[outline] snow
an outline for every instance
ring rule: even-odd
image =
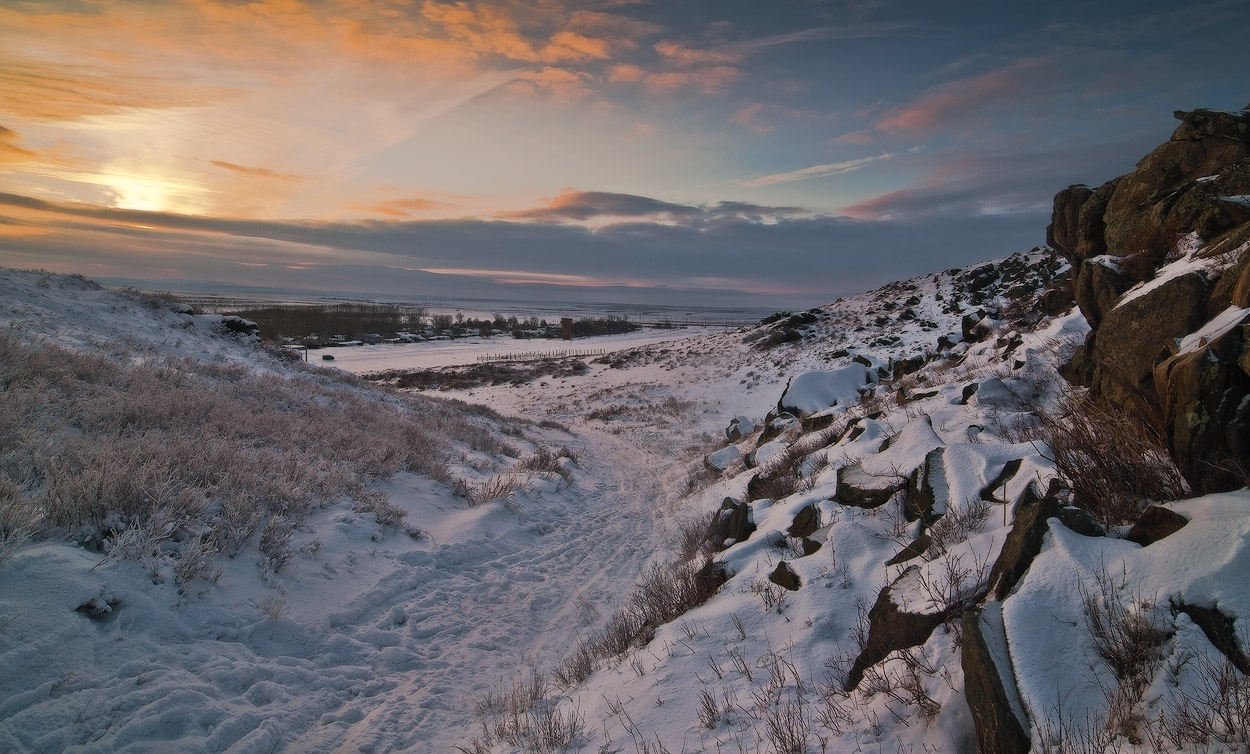
[[[770,729],[784,709],[800,709],[810,751],[969,751],[975,748],[955,628],[943,624],[921,645],[877,664],[876,673],[903,681],[918,662],[917,686],[937,707],[930,715],[866,684],[847,694],[836,681],[839,667],[857,651],[855,631],[882,588],[916,565],[893,592],[904,609],[934,612],[944,596],[971,596],[1008,537],[1016,505],[1030,483],[1043,491],[1057,472],[1043,441],[1016,436],[1038,403],[1053,398],[1055,352],[1082,340],[1089,327],[1077,312],[1047,321],[1006,359],[995,339],[964,345],[908,378],[925,398],[899,403],[894,386],[875,385],[875,365],[933,349],[937,336],[960,329],[955,278],[942,273],[831,304],[803,341],[759,350],[739,332],[680,330],[563,343],[478,339],[333,349],[335,369],[354,373],[472,363],[486,353],[592,347],[614,352],[611,365],[587,357],[585,373],[445,393],[517,419],[504,439],[524,449],[567,446],[579,457],[560,461],[561,473],[521,471],[518,460],[465,449],[447,459],[455,474],[479,482],[503,467],[519,475],[525,486],[510,497],[470,506],[441,483],[407,471],[371,483],[407,512],[405,527],[385,527],[344,500],[327,501],[295,533],[293,560],[276,573],[263,573],[255,539],[236,558],[218,557],[223,577],[182,594],[170,580],[157,584],[141,563],[91,552],[57,536],[16,546],[0,572],[0,751],[439,752],[471,747],[482,731],[475,710],[482,695],[538,666],[550,669],[628,603],[641,573],[672,560],[682,523],[717,510],[726,497],[743,502],[756,471],[736,459],[754,450],[757,463],[800,449],[802,479],[792,494],[747,502],[757,533],[716,555],[730,577],[715,595],[619,658],[602,660],[583,684],[547,687],[547,705],[586,721],[569,751],[599,751],[776,752]],[[1057,719],[1103,714],[1109,670],[1090,639],[1082,593],[1104,573],[1161,607],[1177,594],[1192,603],[1218,606],[1244,627],[1250,619],[1250,491],[1168,503],[1191,523],[1145,549],[1123,539],[1082,537],[1052,520],[1041,553],[1010,596],[982,612],[1001,671],[1020,687],[1015,704],[1039,736]],[[0,319],[25,337],[137,361],[166,353],[282,374],[283,367],[192,317],[53,275],[0,273]],[[897,482],[929,459],[939,515],[973,517],[966,530],[910,561],[886,566],[922,529],[903,517],[902,495],[871,511],[838,502],[837,471],[848,466]],[[1187,616],[1159,610],[1173,634],[1150,692],[1159,699],[1199,681],[1178,659],[1215,652]],[[830,432],[804,432],[797,426],[760,447],[755,435],[726,446],[725,428],[775,411],[778,400],[804,413],[831,416]],[[820,511],[812,555],[785,532],[808,504]],[[802,581],[797,593],[769,587],[768,576],[783,559]],[[887,304],[913,295],[917,320],[877,322]],[[1019,469],[983,502],[985,488],[1017,460]],[[838,727],[819,715],[828,702],[850,716]],[[716,720],[700,720],[703,691],[717,703]],[[521,752],[527,745],[493,742],[486,752]],[[1237,316],[1225,311],[1204,329],[1213,333]],[[979,390],[964,404],[961,391],[973,382]]]
[[[351,348],[337,348],[324,351],[335,356],[334,367],[358,374],[395,369],[415,369],[467,365],[490,359],[505,360],[529,353],[552,354],[594,352],[611,353],[631,348],[669,342],[720,331],[714,328],[692,327],[677,329],[644,329],[629,333],[568,341],[545,339],[516,339],[504,336],[487,338],[476,337],[415,343],[364,345]]]
[[[808,372],[794,377],[780,399],[779,406],[784,410],[788,410],[803,415],[812,414],[832,407],[858,401],[859,392],[869,381],[867,367],[856,363],[836,370]]]
[[[1220,338],[1235,327],[1244,322],[1250,313],[1250,308],[1230,306],[1211,320],[1201,328],[1180,340],[1178,349],[1178,353],[1187,353],[1204,347],[1209,343]]]

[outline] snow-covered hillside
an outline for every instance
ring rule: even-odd
[[[1072,419],[1092,415],[1062,389],[1055,369],[1089,326],[1048,290],[1064,267],[1043,249],[991,263],[929,275],[736,332],[688,334],[521,377],[417,395],[375,386],[344,371],[285,363],[201,317],[59,276],[2,271],[0,318],[9,323],[5,354],[28,367],[3,366],[0,526],[0,751],[470,751],[707,752],[928,751],[1014,750],[1166,750],[1245,745],[1244,708],[1206,719],[1213,687],[1248,695],[1238,637],[1249,614],[1246,491],[1165,504],[1149,515],[1165,525],[1130,529],[1114,507],[1072,508],[1071,457]],[[85,438],[126,448],[138,499],[122,516],[94,510],[76,518],[54,504],[58,450]],[[271,463],[291,502],[254,499],[262,515],[225,527],[235,488],[254,478],[183,474],[189,458],[209,466],[225,458]],[[45,393],[120,397],[151,383],[152,411],[128,403],[105,422],[94,408],[36,399]],[[190,433],[195,447],[155,471],[139,450],[172,447]],[[155,512],[192,493],[202,502],[174,518]],[[216,436],[228,437],[232,455],[193,455]],[[450,383],[471,366],[428,374],[428,384]],[[294,496],[303,468],[318,482]],[[80,448],[84,469],[106,460]],[[1142,467],[1167,466],[1146,447]]]

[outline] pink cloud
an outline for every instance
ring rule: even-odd
[[[686,67],[709,65],[724,65],[739,62],[741,54],[725,50],[696,49],[676,42],[668,41],[661,41],[652,46],[654,50],[666,61],[677,66]]]
[[[978,109],[990,104],[1035,97],[1050,63],[1041,59],[1024,59],[997,71],[940,85],[929,90],[913,103],[887,111],[875,124],[876,129],[892,134],[923,134],[935,132],[956,123],[977,122]]]

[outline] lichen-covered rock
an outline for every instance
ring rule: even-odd
[[[1181,350],[1157,366],[1154,371],[1154,382],[1162,398],[1162,414],[1169,447],[1184,477],[1197,492],[1206,492],[1233,489],[1244,484],[1236,470],[1228,464],[1250,458],[1250,361],[1250,309],[1231,307],[1202,329],[1210,339],[1196,332],[1183,340]]]

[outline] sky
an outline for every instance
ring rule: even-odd
[[[1244,1],[1023,3],[908,0],[485,0],[4,0],[0,5],[0,265],[150,282],[173,289],[191,282],[390,295],[805,308],[893,281],[1042,245],[1054,193],[1072,183],[1098,184],[1125,172],[1174,130],[1173,110],[1250,106],[1244,42],[1250,37],[1250,5]]]

